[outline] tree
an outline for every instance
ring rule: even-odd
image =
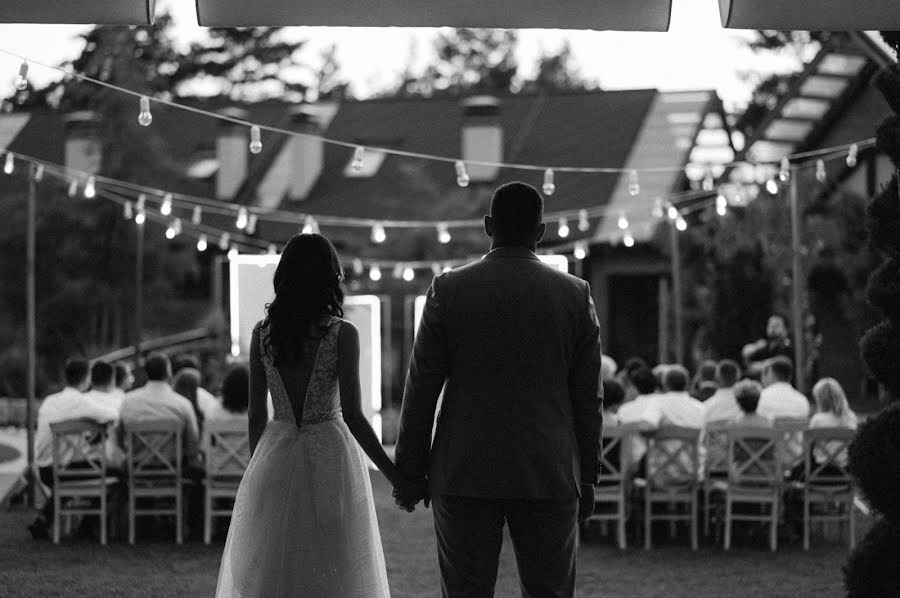
[[[543,52],[537,59],[535,76],[524,83],[523,90],[528,91],[575,91],[596,88],[596,84],[592,84],[583,77],[575,61],[571,46],[567,40],[558,51],[554,53]]]

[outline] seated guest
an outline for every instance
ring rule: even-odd
[[[711,360],[705,360],[700,366],[691,384],[691,396],[703,402],[712,396],[717,388],[715,380],[716,362]]]
[[[760,384],[751,380],[743,380],[735,385],[733,390],[736,401],[743,413],[732,422],[733,427],[758,428],[771,428],[772,424],[771,420],[758,414],[757,411],[762,389]]]
[[[248,417],[249,391],[249,368],[243,364],[235,364],[230,368],[223,381],[221,401],[211,410],[206,419],[208,421],[241,421],[246,422]]]
[[[619,408],[624,402],[625,392],[621,385],[614,380],[603,380],[603,387],[602,414],[603,427],[615,427],[621,424],[617,412]]]
[[[196,403],[200,411],[205,415],[217,406],[219,401],[211,392],[202,387],[202,372],[201,375],[201,383],[198,387],[197,392],[197,399]],[[188,354],[184,354],[175,359],[173,363],[173,375],[177,375],[181,370],[189,368],[201,373],[200,361],[196,356]]]
[[[169,384],[171,377],[171,366],[168,358],[160,353],[153,353],[147,357],[144,367],[148,381],[144,386],[129,392],[123,402],[120,414],[119,437],[120,446],[125,450],[124,433],[130,423],[151,420],[172,420],[180,423],[182,428],[183,458],[185,465],[197,464],[199,436],[196,414],[189,400],[175,392]],[[144,455],[139,452],[134,458],[139,459]],[[172,458],[175,454],[169,453],[168,457]]]
[[[857,428],[858,418],[851,408],[841,385],[834,378],[823,378],[817,382],[813,388],[812,393],[816,406],[816,412],[809,421],[809,428],[844,428],[853,430]],[[813,457],[816,463],[820,464],[828,461],[828,454],[837,452],[840,445],[833,442],[831,446],[819,447],[813,447]],[[836,460],[838,465],[844,467],[847,463],[847,452],[846,448],[838,453]]]
[[[715,376],[718,387],[715,393],[708,400],[703,403],[703,421],[705,429],[712,422],[733,420],[740,416],[742,412],[737,402],[732,388],[737,382],[740,375],[740,366],[732,360],[722,360],[716,365]]]
[[[64,375],[66,385],[63,390],[45,398],[38,409],[35,439],[35,461],[41,482],[52,491],[53,477],[53,439],[50,425],[69,420],[86,419],[101,423],[111,423],[116,419],[117,413],[113,407],[107,404],[102,404],[85,395],[90,383],[90,369],[87,361],[79,359],[71,359],[65,364]],[[53,512],[53,497],[49,496],[41,513],[29,527],[34,538],[48,538],[48,525],[52,522]],[[77,467],[78,463],[73,461],[75,454],[75,447],[69,447],[61,456],[64,464]]]
[[[123,362],[119,362],[115,364],[115,380],[116,394],[120,394],[123,399],[125,394],[132,389],[135,381],[132,369],[130,364]]]
[[[607,355],[601,355],[600,381],[614,379],[618,368],[616,361],[611,357]]]
[[[90,376],[91,382],[91,387],[87,394],[87,396],[100,403],[108,405],[118,413],[124,396],[116,392],[115,379],[115,368],[109,363],[103,360],[98,360],[93,363]]]
[[[623,388],[625,392],[625,402],[631,401],[640,394],[632,382],[631,377],[637,370],[647,367],[646,362],[642,359],[638,357],[633,357],[628,359],[623,367],[616,376],[616,379]]]
[[[810,404],[807,398],[801,393],[794,389],[791,383],[793,372],[792,362],[787,357],[779,356],[770,360],[765,367],[762,375],[764,388],[762,392],[757,410],[759,415],[769,418],[774,422],[779,418],[792,418],[801,419],[808,418],[810,414]],[[785,446],[787,465],[792,465],[801,459],[803,452],[802,436],[799,432],[790,435]]]
[[[201,375],[198,370],[191,368],[183,368],[174,376],[172,384],[173,390],[190,402],[194,411],[197,420],[198,430],[201,437],[203,433],[204,414],[200,409],[198,405],[198,393],[201,381]]]
[[[640,422],[642,417],[645,412],[660,396],[657,392],[656,379],[650,370],[646,368],[641,368],[632,373],[630,379],[638,394],[635,398],[626,401],[619,407],[617,414],[619,419],[622,424],[635,424]]]

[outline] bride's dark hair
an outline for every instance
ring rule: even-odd
[[[302,340],[309,335],[310,327],[323,316],[329,315],[339,317],[343,316],[342,306],[344,294],[341,284],[343,274],[336,249],[326,237],[316,233],[296,235],[285,246],[274,276],[275,299],[266,306],[266,317],[262,325],[268,328],[269,333],[264,344],[267,352],[277,364],[284,358],[302,356]],[[324,335],[329,326],[323,326],[320,331]]]

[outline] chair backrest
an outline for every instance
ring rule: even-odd
[[[699,465],[698,446],[700,429],[671,426],[663,426],[649,435],[647,455],[647,482],[652,487],[672,487],[686,484],[691,485],[697,481],[699,476]]]
[[[705,469],[706,475],[727,474],[728,470],[728,430],[734,423],[730,420],[718,420],[707,423],[704,436],[704,447],[706,450],[706,458]]]
[[[83,478],[91,476],[105,477],[107,465],[105,447],[107,432],[106,425],[85,419],[74,419],[50,424],[52,439],[52,464],[54,478],[63,480],[74,477]]]
[[[773,419],[773,427],[777,430],[786,433],[801,433],[807,431],[809,424],[809,418],[787,417],[777,417]]]
[[[249,433],[247,423],[238,421],[228,422],[207,421],[205,425],[204,433],[206,437],[205,445],[207,449],[206,460],[206,476],[212,478],[221,477],[238,477],[242,476],[250,462]]]
[[[729,482],[737,486],[773,486],[780,483],[782,474],[781,467],[781,443],[784,437],[784,431],[758,427],[734,427],[728,431],[728,444]]]
[[[180,477],[182,465],[182,422],[162,419],[126,423],[125,428],[127,462],[129,474],[135,477]]]
[[[844,428],[835,427],[833,428],[816,428],[807,430],[804,435],[805,482],[809,485],[852,485],[852,480],[846,458],[846,452],[854,438],[856,434],[855,430]],[[815,458],[818,454],[824,456],[824,460],[819,461]]]
[[[630,459],[629,443],[625,441],[637,432],[637,428],[629,425],[603,427],[602,438],[599,454],[600,470],[598,476],[598,483],[611,483],[623,481],[628,470]]]

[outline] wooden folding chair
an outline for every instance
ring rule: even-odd
[[[615,521],[617,526],[617,541],[620,549],[626,548],[626,533],[628,485],[628,475],[630,459],[628,441],[637,430],[633,427],[624,425],[604,427],[599,457],[600,471],[594,490],[595,505],[614,505],[614,512],[596,512],[586,521]]]
[[[204,509],[204,542],[208,545],[211,541],[213,517],[231,517],[233,504],[225,508],[214,509],[216,499],[228,499],[232,501],[236,498],[241,479],[250,461],[249,436],[247,424],[243,422],[211,422],[205,424],[205,444],[207,448],[204,483],[205,490]]]
[[[776,417],[773,421],[773,428],[784,434],[784,441],[781,446],[782,451],[781,462],[785,470],[785,473],[789,473],[792,469],[800,464],[802,459],[803,435],[808,428],[810,419],[802,417]]]
[[[782,449],[780,445],[784,437],[784,432],[768,428],[733,428],[728,431],[728,465],[729,473],[727,481],[714,481],[714,488],[723,491],[725,496],[725,525],[724,544],[725,550],[730,550],[732,525],[733,521],[745,521],[766,522],[770,524],[770,549],[774,552],[777,548],[777,528],[779,517],[779,507],[783,485],[780,457]],[[759,504],[762,511],[768,505],[770,513],[750,514],[733,512],[733,506],[737,504]]]
[[[61,520],[63,516],[70,517],[74,515],[97,515],[100,519],[100,541],[102,545],[107,545],[108,490],[118,481],[116,477],[107,476],[107,462],[105,448],[107,430],[106,425],[82,419],[49,424],[52,435],[52,492],[54,504],[53,529],[53,543],[59,544]],[[98,499],[98,507],[84,506],[79,499]],[[75,499],[75,503],[70,504],[68,499]]]
[[[651,530],[653,520],[670,522],[687,521],[690,525],[692,550],[698,550],[697,518],[699,461],[698,452],[699,429],[670,426],[663,426],[649,436],[646,458],[646,478],[635,480],[635,485],[643,487],[644,493],[644,539],[645,549],[651,549]],[[688,507],[688,513],[679,513],[669,510],[665,513],[653,513],[653,504],[665,504],[669,509],[683,505]]]
[[[728,473],[728,442],[727,431],[732,425],[731,420],[718,420],[708,423],[703,435],[703,442],[705,462],[703,464],[703,478],[702,485],[704,496],[704,520],[703,524],[704,536],[708,536],[710,531],[710,524],[712,508],[711,499],[714,481],[727,479]]]
[[[805,476],[800,484],[803,490],[804,550],[808,550],[810,545],[810,530],[812,522],[848,522],[849,532],[849,545],[851,549],[855,548],[854,486],[846,461],[846,452],[855,435],[855,430],[835,427],[810,429],[805,433],[804,444]],[[812,505],[820,505],[826,508],[837,507],[838,514],[812,514]],[[825,462],[815,462],[815,448],[826,456]]]
[[[126,459],[128,478],[129,524],[129,544],[135,544],[135,520],[139,516],[174,515],[176,524],[176,543],[181,544],[183,540],[183,514],[182,510],[183,494],[182,465],[182,422],[174,420],[149,420],[140,422],[131,422],[125,425]],[[138,499],[173,499],[175,506],[169,508],[154,506],[150,508],[138,507]]]

